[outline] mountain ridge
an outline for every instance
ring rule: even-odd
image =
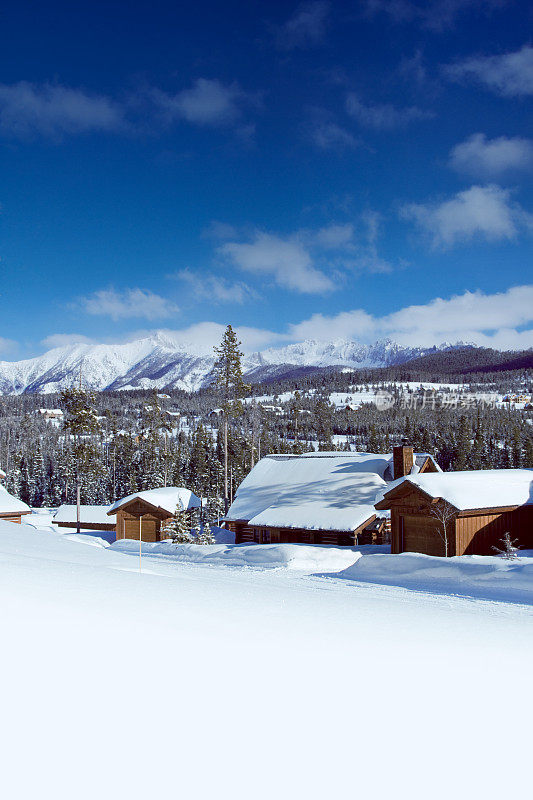
[[[195,391],[211,383],[214,358],[211,346],[195,343],[179,343],[163,332],[157,332],[149,336],[123,344],[75,344],[54,348],[34,358],[11,362],[0,361],[0,392],[5,395],[28,393],[50,393],[59,391],[76,382],[81,372],[84,385],[95,390],[156,389],[168,388]],[[400,365],[417,358],[468,345],[446,343],[438,347],[404,347],[388,339],[380,340],[371,344],[362,344],[353,340],[337,339],[327,342],[311,339],[301,342],[250,353],[243,357],[243,373],[259,383],[262,373],[270,377],[291,367],[300,368],[345,367],[354,369],[387,367]]]

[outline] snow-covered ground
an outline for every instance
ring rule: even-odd
[[[523,797],[528,791],[530,684],[533,650],[533,613],[530,606],[439,595],[310,574],[302,570],[245,568],[214,563],[208,566],[145,553],[141,574],[137,554],[70,538],[4,522],[0,524],[0,562],[2,718],[3,796],[10,798],[186,798],[443,797]],[[506,743],[513,743],[510,763],[502,756]]]
[[[355,409],[366,403],[380,404],[384,410],[383,404],[389,396],[390,387],[394,387],[405,401],[420,393],[420,399],[423,393],[427,404],[431,403],[451,405],[456,404],[463,406],[472,403],[523,410],[527,403],[510,403],[504,402],[504,394],[493,391],[489,385],[486,389],[462,383],[448,383],[405,381],[401,382],[387,382],[377,389],[372,385],[351,386],[348,392],[331,392],[328,399],[338,411],[348,407]],[[294,391],[287,391],[277,396],[271,395],[262,395],[245,399],[245,404],[254,401],[261,405],[276,403],[288,403],[294,396]],[[315,395],[315,390],[311,389],[307,394],[311,396]]]

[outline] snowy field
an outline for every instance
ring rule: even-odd
[[[317,562],[290,567],[292,545],[274,569],[214,560],[208,565],[173,558],[146,545],[141,574],[137,550],[87,537],[74,538],[4,522],[0,524],[0,572],[3,706],[2,713],[3,796],[10,798],[185,798],[474,797],[523,797],[528,793],[530,678],[533,665],[533,612],[530,605],[435,594],[361,582],[348,573],[367,559],[387,558],[376,552],[362,558],[357,550],[329,548],[329,575],[316,574]],[[504,758],[505,742],[513,742],[511,763]],[[266,547],[245,547],[249,550],[268,552]]]
[[[486,388],[472,387],[468,384],[460,383],[447,383],[406,381],[381,384],[377,390],[374,385],[351,386],[347,392],[331,392],[328,399],[338,411],[348,407],[355,409],[366,403],[379,404],[383,402],[383,392],[388,393],[391,387],[395,387],[403,398],[408,398],[413,394],[422,391],[426,396],[426,403],[430,401],[434,395],[436,402],[444,401],[449,404],[453,402],[455,398],[463,404],[470,402],[477,402],[487,405],[523,410],[527,403],[507,403],[503,401],[505,395],[491,390],[490,385]],[[245,403],[256,402],[260,405],[270,404],[287,403],[293,399],[295,391],[289,391],[276,395],[263,395],[244,399]],[[307,394],[312,397],[315,393],[315,389],[310,389]]]

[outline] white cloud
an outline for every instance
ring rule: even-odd
[[[346,103],[346,112],[358,121],[361,125],[378,130],[390,130],[407,126],[410,123],[419,120],[428,119],[434,116],[432,112],[427,111],[414,107],[397,108],[391,104],[364,104],[354,92],[347,94]]]
[[[237,83],[225,84],[216,79],[197,78],[191,88],[172,95],[157,89],[152,89],[150,93],[152,99],[169,120],[183,119],[191,123],[206,126],[231,126],[238,122],[242,115],[242,105],[251,100],[251,96],[244,92]]]
[[[381,12],[388,14],[392,21],[396,23],[417,22],[423,27],[438,33],[452,27],[463,12],[480,10],[485,14],[498,7],[503,6],[506,0],[365,0],[367,13],[374,15]]]
[[[217,253],[236,268],[260,276],[271,276],[280,287],[302,293],[318,294],[333,290],[344,281],[347,275],[365,272],[374,274],[390,272],[393,267],[378,254],[378,230],[381,219],[377,213],[368,211],[362,214],[353,222],[333,222],[319,229],[301,229],[287,236],[256,231],[245,241],[233,241],[224,243],[217,248]]]
[[[94,339],[81,334],[71,333],[73,334],[54,334],[50,335],[41,341],[41,344],[47,348],[54,348],[72,345],[81,343],[88,344],[97,343]]]
[[[219,247],[217,251],[237,268],[253,274],[272,277],[279,286],[302,293],[320,293],[332,290],[334,286],[330,278],[315,266],[310,252],[298,235],[283,237],[268,233],[256,232],[251,242],[229,242]]]
[[[282,49],[288,50],[315,46],[321,43],[325,35],[329,11],[329,3],[317,0],[299,5],[295,12],[276,32],[276,44]]]
[[[307,320],[289,326],[289,333],[292,340],[299,341],[307,339],[315,339],[323,341],[330,341],[336,339],[370,340],[375,336],[377,329],[374,317],[362,309],[358,309],[353,311],[343,312],[333,316],[327,316],[317,312]]]
[[[176,344],[186,347],[190,346],[194,352],[200,352],[208,356],[213,355],[213,347],[219,346],[227,325],[210,321],[203,321],[179,330],[159,329],[155,331],[137,331],[128,338],[132,340],[159,332],[174,340]],[[276,344],[287,341],[287,335],[263,329],[244,326],[233,325],[238,338],[242,343],[242,349],[246,354]]]
[[[460,242],[466,242],[475,238],[483,238],[489,241],[515,238],[521,226],[531,226],[531,216],[518,205],[511,202],[509,190],[493,185],[486,186],[473,186],[466,190],[459,192],[449,200],[434,203],[405,205],[401,210],[401,216],[405,219],[414,221],[429,237],[434,247],[448,248]]]
[[[480,84],[500,95],[509,97],[520,96],[525,96],[533,94],[533,47],[525,45],[520,50],[500,55],[472,57],[444,67],[445,74],[452,80],[461,81],[472,81]]]
[[[67,134],[78,134],[96,131],[115,132],[126,128],[123,110],[120,105],[105,96],[89,93],[81,89],[73,89],[55,84],[34,84],[22,81],[13,85],[0,84],[0,130],[4,135],[23,138],[39,135],[54,138],[59,138]]]
[[[130,318],[138,318],[153,320],[167,318],[178,313],[179,309],[175,303],[150,291],[138,288],[126,289],[120,292],[112,288],[96,291],[91,295],[80,300],[81,304],[85,311],[90,314],[110,317],[114,321]]]
[[[305,129],[308,137],[313,144],[317,147],[324,150],[339,150],[354,149],[360,146],[359,140],[350,132],[336,123],[330,120],[317,118]]]
[[[533,165],[533,140],[517,137],[509,137],[503,136],[489,141],[483,133],[476,133],[463,142],[455,146],[450,153],[450,164],[456,171],[487,179],[498,177],[507,172],[512,171],[529,170]]]
[[[253,289],[242,282],[230,282],[223,277],[207,273],[194,273],[188,269],[184,269],[171,276],[189,286],[192,293],[197,300],[209,301],[213,303],[228,303],[243,304],[252,300],[257,299],[258,295]]]
[[[15,341],[4,337],[0,337],[0,353],[10,353],[18,349],[19,344]]]
[[[234,238],[238,235],[237,230],[234,226],[226,223],[215,220],[212,220],[202,233],[202,237],[222,240],[226,240]]]
[[[512,287],[502,292],[490,294],[479,291],[469,291],[447,298],[436,298],[424,304],[412,305],[382,316],[373,315],[362,309],[341,312],[331,316],[318,313],[298,323],[290,324],[283,333],[244,326],[234,326],[245,352],[249,353],[270,346],[310,339],[329,341],[336,339],[349,339],[370,343],[380,339],[389,338],[403,346],[422,346],[429,347],[447,342],[451,344],[462,342],[505,350],[527,349],[533,347],[533,284]],[[180,330],[157,329],[177,344],[191,347],[193,351],[211,355],[214,347],[220,344],[226,325],[218,322],[203,321]],[[153,330],[139,330],[129,333],[127,341],[145,337],[158,332]],[[80,337],[73,335],[72,340],[78,341]],[[52,344],[47,338],[42,344]]]
[[[317,313],[309,319],[289,327],[290,336],[295,341],[312,338],[328,341],[335,338],[343,338],[369,342],[387,337],[405,346],[432,346],[448,342],[454,344],[460,341],[500,349],[525,349],[533,346],[533,329],[517,330],[533,323],[533,285],[525,285],[511,288],[504,292],[492,294],[468,291],[448,299],[436,298],[426,304],[410,306],[381,317],[371,315],[361,309],[340,313],[330,317]]]
[[[316,244],[325,249],[336,249],[343,248],[352,244],[354,235],[354,225],[349,222],[344,224],[332,224],[317,230],[313,237]]]

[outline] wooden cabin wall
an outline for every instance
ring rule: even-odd
[[[501,547],[501,541],[505,533],[509,532],[522,548],[529,549],[533,548],[533,507],[521,507],[514,510],[504,512],[490,511],[461,515],[449,524],[448,555],[494,555],[493,546]],[[420,552],[430,555],[445,556],[444,542],[438,531],[439,522],[427,512],[427,508],[416,504],[413,498],[402,498],[402,505],[396,505],[391,508],[392,530],[391,553]]]
[[[116,528],[116,540],[125,538],[130,539],[139,539],[139,518],[119,509],[117,513]],[[148,514],[143,516],[142,521],[142,540],[146,542],[158,542],[161,538],[161,521],[154,516]]]
[[[86,523],[82,521],[80,523],[80,527],[87,530],[92,530],[111,531],[116,530],[116,523],[112,522],[111,520],[109,524],[101,523]],[[59,528],[75,528],[77,524],[76,520],[70,522],[53,522],[53,524]]]
[[[311,530],[305,529],[258,527],[252,527],[244,522],[232,522],[227,523],[228,529],[235,534],[235,540],[237,544],[244,543],[255,543],[259,544],[274,543],[287,543],[292,544],[296,543],[309,544],[328,544],[340,546],[353,546],[356,540],[356,534],[352,531]]]
[[[22,514],[15,514],[13,515],[5,514],[0,517],[1,521],[7,521],[12,522],[17,524],[21,524],[22,520],[21,519]]]
[[[517,539],[520,547],[527,549],[533,548],[533,507],[520,507],[512,511],[488,513],[483,513],[462,516],[457,519],[457,554],[495,555],[494,546],[502,548],[501,540],[508,531],[512,539]]]

